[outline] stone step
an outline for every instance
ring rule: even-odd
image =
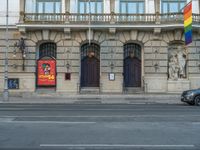
[[[99,92],[99,87],[83,87],[82,89],[81,87],[80,94],[99,94],[100,90]]]
[[[142,93],[140,94],[144,93],[143,89],[142,88],[132,87],[127,87],[125,88],[124,89],[124,93],[127,94],[139,94]]]
[[[52,88],[53,87],[49,87],[47,88],[40,88],[36,89],[36,94],[49,94],[52,95],[50,94],[54,95],[56,93],[56,89],[54,87]]]

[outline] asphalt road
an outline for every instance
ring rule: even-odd
[[[6,104],[0,103],[0,150],[6,149],[33,150],[61,150],[59,149],[66,150],[200,150],[200,107],[196,106],[189,106],[184,104],[170,105],[165,104],[131,105],[105,105],[101,104],[93,105],[45,104]]]

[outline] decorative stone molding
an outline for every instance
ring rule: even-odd
[[[174,33],[174,39],[177,40],[181,40],[182,38],[182,30],[175,30]]]
[[[49,30],[42,30],[42,34],[43,40],[49,40]]]
[[[108,39],[113,40],[117,39],[116,38],[115,33],[116,35],[116,28],[109,28],[109,34]]]
[[[154,34],[160,34],[161,32],[161,28],[154,28]]]
[[[64,38],[67,39],[71,39],[71,29],[69,28],[64,28]]]
[[[91,29],[89,33],[89,30],[87,30],[87,39],[89,40],[93,40],[94,31],[92,30]]]
[[[26,28],[24,27],[19,27],[19,32],[24,35],[26,32]]]
[[[131,36],[131,40],[137,40],[138,30],[131,30],[130,35]]]

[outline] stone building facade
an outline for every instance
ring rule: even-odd
[[[25,0],[20,0],[18,3],[19,7],[17,11],[19,15],[14,23],[9,25],[8,76],[10,84],[17,82],[17,88],[10,85],[9,93],[14,94],[35,93],[42,89],[53,90],[57,93],[74,94],[95,92],[100,93],[122,93],[126,94],[131,93],[179,93],[187,89],[200,88],[200,18],[199,7],[200,5],[198,0],[193,2],[194,7],[193,22],[193,42],[187,46],[184,45],[184,39],[183,20],[182,13],[176,12],[172,12],[162,13],[165,1],[155,0],[146,0],[142,1],[144,5],[144,11],[136,14],[128,12],[124,15],[122,4],[126,1],[114,0],[107,0],[99,1],[100,4],[94,3],[94,7],[102,4],[102,14],[89,12],[81,14],[82,8],[78,7],[74,8],[77,4],[79,6],[82,1],[71,0],[56,0],[61,6],[61,12],[52,14],[38,11],[39,12],[29,12],[26,9],[27,5]],[[53,59],[56,63],[55,72],[55,84],[40,85],[39,80],[38,69],[40,60],[48,61]],[[6,41],[5,38],[5,22],[0,26],[0,82],[0,91],[3,92],[4,88],[4,57]],[[42,5],[45,10],[45,4],[49,0],[45,0]],[[52,8],[56,9],[57,4],[54,4]],[[125,3],[127,9],[130,5]],[[35,0],[36,5],[40,2]],[[21,45],[23,41],[25,46]],[[185,5],[188,2],[184,1]]]

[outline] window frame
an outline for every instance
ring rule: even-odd
[[[95,4],[95,12],[93,13],[91,11],[91,14],[96,14],[100,14],[96,12],[98,12],[98,11],[97,7],[98,9],[98,3],[101,2],[101,12],[100,13],[103,13],[104,11],[104,1],[102,0],[91,0],[90,2],[94,2]],[[89,2],[88,1],[84,0],[79,0],[78,3],[78,13],[80,13],[80,3],[84,3],[84,12],[80,14],[87,14],[90,12],[87,12],[87,5],[90,5],[88,4]]]
[[[179,7],[181,7],[181,3],[185,3],[185,6],[187,4],[187,0],[161,0],[161,13],[177,13],[181,11],[179,10],[183,9]],[[178,10],[180,11],[176,11],[174,12],[170,11],[170,4],[173,3],[177,3],[178,5]],[[164,3],[167,3],[167,12],[164,12]]]
[[[119,8],[120,6],[119,11],[121,14],[122,12],[122,3],[125,3],[126,7],[125,5],[126,9],[126,10],[125,14],[144,14],[145,12],[145,0],[120,0]],[[129,13],[128,6],[129,3],[136,3],[136,13]],[[143,4],[143,11],[144,12],[140,13],[139,4]]]
[[[53,12],[47,12],[49,13],[61,13],[62,11],[62,1],[60,0],[36,0],[35,12],[38,13],[39,13],[39,6],[39,3],[42,3],[42,12],[40,12],[41,13],[46,13],[45,10],[45,6],[46,4],[44,3],[49,3],[47,2],[53,3]],[[56,11],[56,3],[60,2],[59,3],[61,4],[59,5],[60,9],[59,12]]]

